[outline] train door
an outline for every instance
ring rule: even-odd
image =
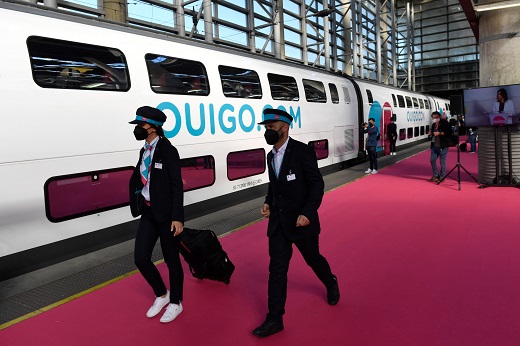
[[[390,142],[388,136],[386,136],[386,128],[389,123],[390,123],[392,115],[392,109],[391,105],[387,102],[385,102],[383,106],[382,118],[381,131],[380,129],[381,135],[381,141],[384,151],[385,156],[390,154]]]
[[[383,109],[378,101],[373,101],[373,103],[370,108],[369,113],[369,117],[367,118],[373,118],[375,122],[375,125],[379,130],[381,137],[381,138],[377,145],[376,151],[381,151],[382,149],[383,137],[383,130],[382,130],[384,125],[383,122]]]

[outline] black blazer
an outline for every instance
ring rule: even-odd
[[[313,148],[299,141],[289,138],[278,179],[273,171],[273,154],[271,150],[267,156],[267,162],[270,181],[268,187],[268,191],[265,203],[270,206],[270,214],[267,233],[268,237],[281,230],[289,239],[294,240],[320,234],[320,225],[318,213],[318,209],[321,204],[324,193],[324,182],[318,167],[315,152]],[[305,215],[311,223],[304,227],[296,227],[296,222],[299,215]]]
[[[181,174],[181,167],[180,158],[177,150],[167,139],[161,136],[155,148],[150,169],[150,206],[154,217],[157,222],[174,221],[184,222],[183,195],[183,186]],[[141,214],[144,201],[141,191],[143,187],[139,171],[144,149],[141,148],[138,161],[130,180],[129,185],[131,213],[135,217]]]

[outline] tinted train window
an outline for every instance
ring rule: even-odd
[[[339,96],[337,88],[334,83],[329,83],[329,91],[330,89],[332,103],[337,104],[339,103]]]
[[[397,103],[396,98],[394,94],[392,94],[393,103],[394,107],[397,107]]]
[[[207,155],[206,156],[194,157],[181,159],[181,172],[183,184],[183,191],[189,191],[206,187],[213,185],[215,181],[215,164],[213,156]]]
[[[255,149],[229,153],[227,157],[227,174],[230,181],[264,173],[266,167],[265,150],[263,149]]]
[[[411,127],[407,129],[407,137],[408,139],[413,138],[413,127],[412,129]]]
[[[418,99],[421,110],[422,109],[426,108],[424,106],[423,100],[422,99]]]
[[[417,98],[413,97],[412,100],[413,100],[413,104],[414,108],[419,108],[419,104]]]
[[[145,59],[148,71],[151,89],[156,93],[195,95],[209,95],[209,84],[207,74],[204,65],[200,62],[160,55],[152,54],[146,54]]]
[[[121,51],[117,49],[68,41],[58,40],[35,36],[31,36],[27,40],[28,49],[34,82],[41,87],[50,88],[126,91],[130,89],[129,73],[125,57]]]
[[[268,78],[270,86],[271,95],[274,100],[278,100],[299,101],[299,93],[296,81],[293,77],[269,73],[268,74]]]
[[[70,175],[53,177],[47,180],[44,185],[45,207],[47,219],[52,222],[59,222],[97,213],[129,205],[129,200],[128,183],[135,167],[124,167],[109,170],[87,172]]]
[[[317,159],[318,160],[324,159],[328,157],[329,153],[328,144],[328,140],[324,139],[323,140],[311,141],[307,144],[310,146],[315,150]]]
[[[419,127],[417,126],[418,127],[414,127],[414,137],[418,137],[419,135]]]
[[[258,99],[262,98],[262,91],[260,81],[257,73],[253,70],[243,69],[220,65],[219,70],[223,92],[226,97],[245,98],[251,98]]]
[[[309,102],[314,102],[325,103],[327,100],[324,86],[322,82],[306,79],[301,80],[303,83],[306,99]]]
[[[427,99],[424,100],[425,109],[429,109],[429,103]]]
[[[406,130],[404,129],[400,129],[399,132],[399,140],[405,140],[406,138]]]
[[[366,91],[368,99],[368,103],[371,104],[373,104],[373,97],[371,91],[367,89]]]
[[[404,97],[401,95],[397,95],[398,100],[399,104],[400,109],[401,108],[405,108],[406,107],[405,104]]]
[[[425,133],[428,134],[429,134],[430,129],[429,125],[426,125],[425,129]]]
[[[343,89],[344,97],[345,97],[345,101],[346,103],[350,103],[351,102],[348,89],[345,87],[341,88]]]
[[[405,96],[406,102],[407,109],[408,108],[412,108],[413,106],[411,99],[409,96]]]
[[[420,128],[420,134],[422,137],[425,133],[425,128],[426,127],[422,126]]]

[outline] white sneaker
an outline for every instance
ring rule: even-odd
[[[168,290],[165,298],[159,297],[156,298],[153,304],[147,312],[146,315],[149,319],[155,316],[169,303],[170,297],[170,293]]]
[[[167,323],[173,321],[183,310],[182,303],[178,303],[180,304],[169,304],[165,312],[161,318],[160,321],[162,323]]]
[[[366,173],[370,173],[373,171],[370,169],[368,169],[364,172]]]
[[[376,174],[379,172],[375,169],[370,173],[372,174]]]

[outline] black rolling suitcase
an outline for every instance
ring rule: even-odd
[[[231,276],[235,267],[229,259],[226,253],[222,248],[220,243],[214,232],[210,230],[198,230],[187,228],[184,229],[180,236],[180,252],[188,264],[191,272],[194,277],[201,279],[205,278],[222,282],[229,284]]]
[[[465,152],[467,151],[467,142],[464,142],[459,144],[460,151]]]

